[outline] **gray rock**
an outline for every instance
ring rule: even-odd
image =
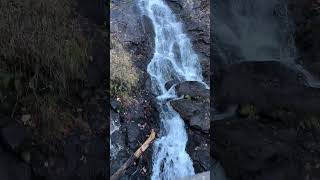
[[[181,100],[176,100],[171,102],[172,107],[177,111],[184,120],[188,121],[188,124],[192,127],[202,130],[204,132],[208,133],[210,128],[210,114],[209,109],[210,107],[208,102],[197,102],[192,100],[184,99],[179,99]]]
[[[210,128],[210,91],[202,84],[198,82],[194,81],[186,81],[176,85],[176,92],[178,96],[182,96],[182,95],[186,98],[172,101],[171,104],[175,110],[179,113],[184,120],[188,121],[188,123],[191,127],[202,130],[204,132],[208,133]]]
[[[118,110],[120,106],[119,102],[114,99],[111,99],[111,103],[110,101],[111,106],[113,109],[114,110]]]
[[[210,96],[210,90],[208,89],[202,84],[198,82],[194,81],[186,81],[181,83],[176,86],[176,91],[178,96],[184,95],[188,95],[195,98],[198,97],[205,98],[209,98]]]
[[[140,130],[136,122],[129,122],[127,125],[127,136],[129,143],[130,147],[134,149],[137,141],[140,134]]]

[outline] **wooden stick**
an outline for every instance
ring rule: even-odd
[[[118,169],[116,173],[115,173],[111,176],[110,180],[117,180],[124,174],[126,170],[135,160],[139,158],[144,151],[148,148],[151,143],[155,138],[156,133],[155,132],[153,128],[151,131],[151,133],[148,138],[139,148],[133,155],[131,155],[129,159]]]

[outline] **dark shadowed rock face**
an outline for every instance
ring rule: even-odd
[[[0,130],[1,134],[1,137],[4,142],[9,148],[13,150],[17,150],[29,136],[29,135],[24,127],[22,127],[16,124],[11,124],[5,127]]]
[[[319,52],[320,46],[320,21],[319,2],[315,0],[304,1],[298,0],[293,0],[289,2],[290,6],[291,16],[292,16],[296,26],[295,33],[295,37],[296,44],[298,48],[299,54],[300,55],[298,61],[303,63],[304,67],[308,69],[314,75],[319,79],[320,77],[320,50]]]
[[[31,180],[32,174],[32,172],[30,166],[25,163],[21,161],[11,153],[5,152],[5,150],[0,147],[0,176],[1,180]]]
[[[235,64],[225,67],[225,71],[223,71],[220,79],[215,82],[215,103],[217,107],[228,106],[232,104],[254,104],[263,109],[269,110],[275,107],[284,107],[302,112],[311,112],[318,113],[318,108],[320,104],[320,90],[306,86],[302,75],[295,71],[278,62],[273,62],[269,61],[267,62],[244,62]]]
[[[211,126],[212,131],[211,144],[211,156],[220,161],[230,179],[237,180],[249,179],[254,180],[285,180],[320,179],[319,167],[320,157],[319,150],[320,146],[319,121],[320,93],[319,89],[309,87],[305,82],[305,78],[299,73],[277,62],[245,62],[236,64],[231,60],[238,59],[236,47],[228,47],[220,44],[218,40],[214,39],[213,48],[215,52],[212,56],[215,61],[214,68],[214,106],[219,109],[227,109],[235,104],[240,106],[232,115],[222,121],[212,121]],[[289,13],[295,24],[295,38],[298,54],[296,61],[318,78],[320,73],[319,64],[319,10],[320,4],[315,0],[306,1],[294,0],[289,2]],[[222,50],[226,54],[220,54]]]
[[[315,131],[305,130],[302,128],[296,130],[297,124],[288,125],[287,122],[261,116],[252,119],[246,118],[237,118],[227,121],[216,121],[212,123],[214,141],[211,142],[214,148],[211,152],[214,158],[220,161],[225,169],[230,178],[237,180],[244,179],[251,179],[255,180],[268,179],[298,180],[303,179],[308,176],[317,179],[319,175],[317,167],[319,162],[319,129]]]

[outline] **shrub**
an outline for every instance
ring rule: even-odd
[[[118,92],[119,91],[128,91],[135,87],[138,82],[139,78],[138,70],[134,67],[132,57],[130,53],[126,51],[117,39],[112,36],[111,37],[111,41],[110,60],[110,75],[111,83],[110,87],[113,94]]]

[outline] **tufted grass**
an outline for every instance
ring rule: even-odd
[[[35,111],[41,115],[39,119],[49,121],[56,121],[52,117],[53,107],[57,106],[59,100],[63,100],[72,90],[74,83],[85,80],[85,69],[87,62],[87,42],[82,33],[75,13],[73,9],[74,5],[72,0],[0,0],[0,86],[8,91],[16,91],[18,96],[17,100],[22,102],[22,106],[28,104],[29,111]],[[28,99],[27,104],[23,99]]]

